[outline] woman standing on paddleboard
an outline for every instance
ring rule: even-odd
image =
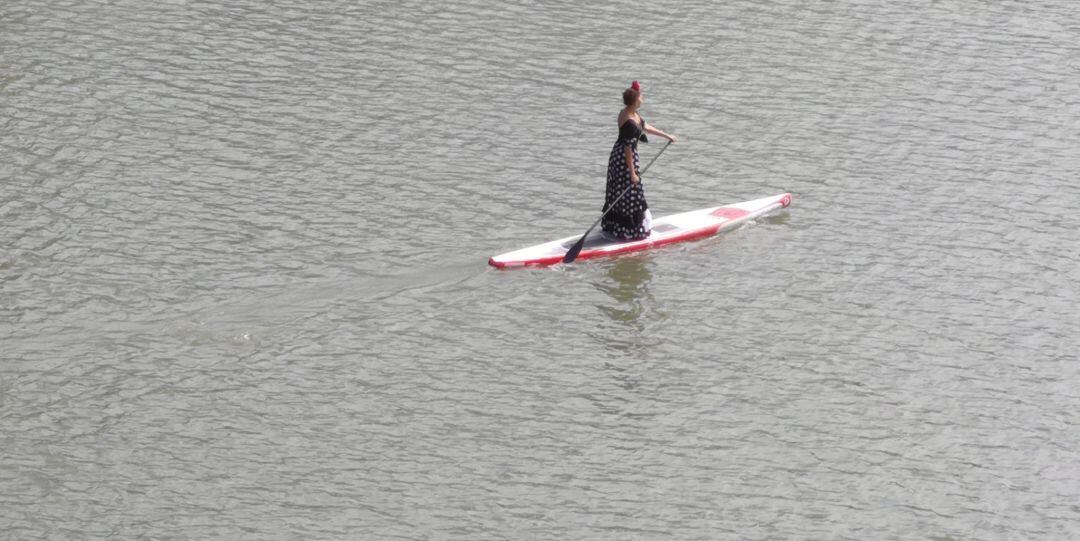
[[[607,211],[614,201],[614,207],[602,220],[602,230],[609,236],[624,240],[636,240],[648,237],[651,230],[651,216],[639,176],[637,141],[647,142],[646,133],[666,138],[672,142],[677,141],[676,137],[646,124],[638,112],[644,100],[639,81],[633,81],[631,87],[622,92],[625,106],[618,116],[619,134],[610,156],[607,175],[606,196],[603,211]],[[629,190],[616,201],[629,185]]]

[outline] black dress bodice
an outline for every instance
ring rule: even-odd
[[[619,133],[619,140],[625,143],[635,142],[639,140],[643,142],[648,142],[647,136],[644,130],[645,124],[644,119],[641,119],[641,126],[631,119],[629,119],[620,126]]]

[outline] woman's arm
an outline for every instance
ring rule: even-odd
[[[647,133],[666,138],[667,139],[672,142],[676,142],[678,138],[673,135],[667,133],[652,126],[653,125],[645,124],[645,130]]]

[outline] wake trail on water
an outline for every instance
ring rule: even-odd
[[[487,271],[487,266],[473,258],[469,258],[395,274],[361,276],[303,285],[273,292],[263,292],[240,299],[226,301],[157,323],[170,327],[212,329],[214,334],[225,336],[244,336],[244,329],[257,329],[263,332],[280,327],[289,326],[298,321],[338,311],[354,311],[351,307],[361,304],[374,304],[386,302],[404,294],[429,293],[452,289],[480,276]]]

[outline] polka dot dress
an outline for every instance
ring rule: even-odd
[[[635,184],[615,203],[615,207],[602,220],[602,230],[609,236],[623,240],[636,240],[648,237],[650,232],[644,223],[648,205],[645,197],[643,185],[639,182]],[[639,140],[647,141],[643,129],[645,124],[643,120],[641,126],[632,120],[627,120],[620,128],[619,137],[612,150],[609,160],[606,188],[606,196],[603,211],[607,210],[611,205],[631,184],[631,174],[626,164],[625,150],[628,145],[633,149],[633,165],[635,172],[639,172],[637,144]]]

